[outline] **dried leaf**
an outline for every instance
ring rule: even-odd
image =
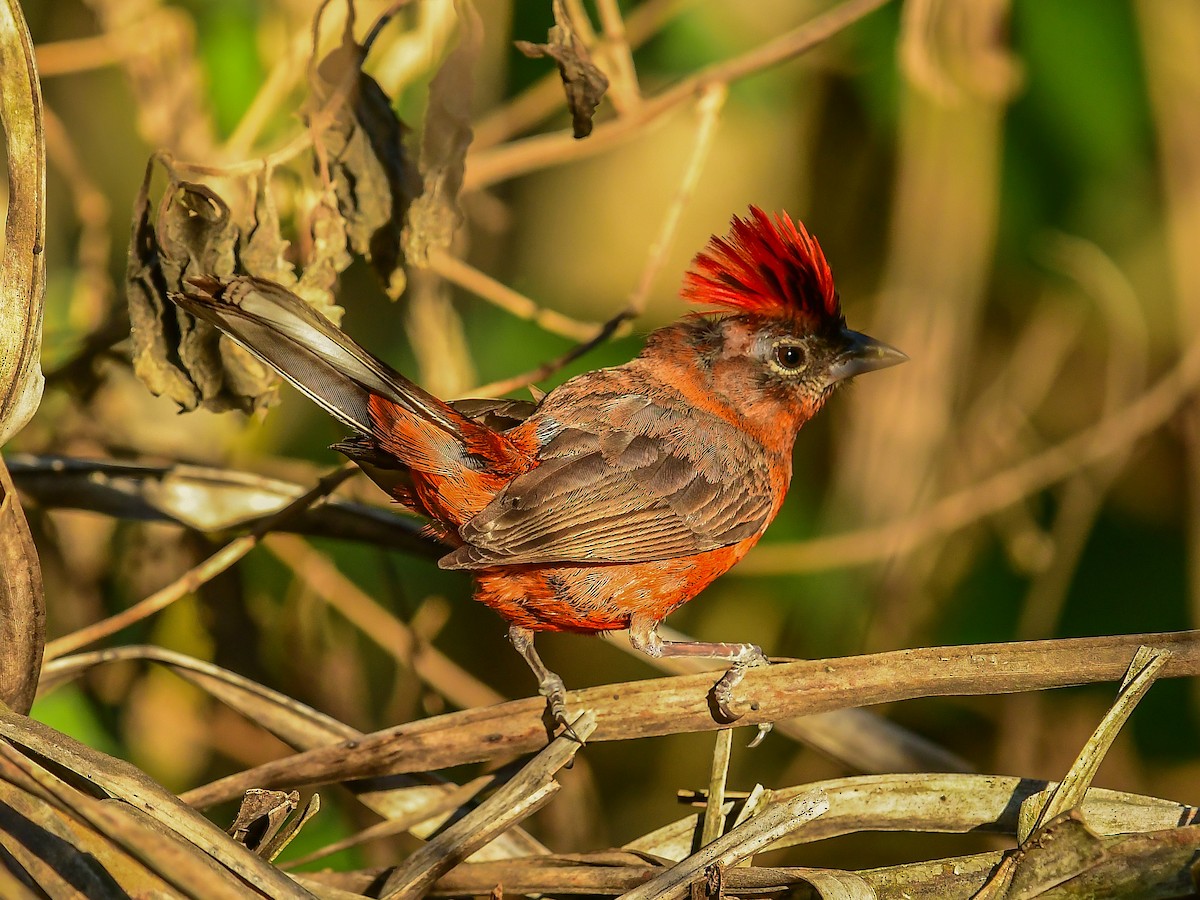
[[[272,281],[287,287],[293,287],[297,281],[294,265],[287,257],[289,243],[283,238],[277,209],[271,189],[271,172],[264,169],[256,181],[255,200],[250,222],[242,229],[242,240],[238,250],[238,259],[241,270],[249,274]]]
[[[344,309],[335,303],[335,291],[339,275],[352,261],[348,251],[347,223],[339,211],[337,198],[331,190],[321,195],[309,211],[308,226],[310,237],[310,256],[294,292],[335,324],[340,324]]]
[[[404,292],[405,280],[401,255],[401,232],[406,212],[420,185],[403,146],[407,128],[395,114],[389,97],[375,80],[362,71],[366,49],[353,40],[349,18],[343,42],[317,65],[305,116],[311,127],[317,130],[318,159],[323,157],[352,248],[370,261],[390,297],[396,299]]]
[[[1047,786],[1046,782],[992,775],[907,773],[887,775],[857,776],[777,789],[771,794],[781,800],[812,789],[821,789],[830,799],[830,812],[788,836],[771,849],[830,839],[845,834],[867,831],[915,831],[941,833],[989,832],[1012,835],[1017,831],[1021,803]],[[1131,794],[1092,788],[1085,796],[1082,807],[1086,820],[1100,833],[1159,830],[1200,819],[1197,807]],[[631,841],[625,848],[678,861],[690,853],[700,817],[692,814]],[[750,809],[755,798],[754,792],[744,805]],[[744,812],[738,815],[739,824],[747,818]]]
[[[806,822],[818,818],[830,809],[829,801],[822,790],[813,789],[770,805],[758,815],[736,827],[726,834],[637,887],[623,895],[627,900],[650,900],[654,898],[679,896],[711,866],[726,868],[745,858],[752,856]]]
[[[208,900],[233,900],[246,896],[246,885],[205,852],[131,806],[112,800],[101,800],[63,780],[70,775],[50,771],[0,741],[0,811],[7,805],[22,818],[0,823],[0,832],[14,833],[11,825],[17,823],[26,836],[20,843],[0,840],[23,858],[24,869],[35,874],[39,885],[51,896],[124,897],[184,897]],[[59,876],[75,887],[99,881],[99,890],[81,893],[58,887]],[[23,897],[6,890],[0,878],[0,897]],[[22,853],[21,844],[31,852]]]
[[[558,736],[542,751],[522,767],[521,771],[479,806],[449,826],[412,855],[388,877],[380,891],[385,900],[423,896],[439,877],[549,801],[560,786],[553,776],[573,760],[576,753],[595,729],[595,715],[586,709],[570,724],[577,737]]]
[[[44,692],[79,676],[95,667],[123,660],[142,659],[159,662],[295,748],[309,748],[362,737],[360,732],[295,700],[218,666],[154,646],[132,646],[56,658],[45,666],[41,686]],[[349,786],[363,805],[391,821],[406,820],[405,828],[417,837],[428,838],[478,790],[438,781],[427,774],[418,779],[391,777],[378,782],[359,780]],[[475,860],[526,856],[549,852],[520,828],[511,828],[473,856]],[[297,829],[311,813],[312,800],[297,821]]]
[[[1084,825],[1079,811],[1072,811],[1052,821],[1029,838],[1021,847],[1006,854],[1001,864],[975,896],[979,900],[1024,900],[1040,896],[1101,863],[1107,854],[1101,839]]]
[[[227,832],[239,843],[262,856],[261,849],[276,836],[289,815],[298,808],[300,796],[298,791],[287,792],[259,789],[250,789],[244,795],[235,819]]]
[[[126,272],[126,291],[130,317],[134,371],[153,394],[171,398],[184,409],[194,409],[199,402],[199,391],[184,370],[177,351],[181,336],[180,313],[167,299],[168,286],[164,274],[158,245],[150,215],[149,190],[153,169],[153,161],[147,164],[143,182],[135,199]]]
[[[162,198],[155,225],[155,232],[164,276],[169,292],[184,290],[184,277],[205,274],[228,276],[233,275],[239,230],[232,219],[228,205],[216,192],[204,185],[172,180]],[[215,411],[227,408],[229,404],[221,400],[224,383],[224,374],[220,352],[220,333],[207,324],[196,320],[176,308],[167,298],[162,301],[170,307],[180,326],[180,339],[176,349],[184,372],[198,389],[201,404]]]
[[[608,87],[608,78],[592,60],[584,43],[579,39],[563,0],[553,0],[553,11],[556,24],[549,29],[547,43],[541,44],[518,40],[514,45],[523,53],[530,58],[551,57],[556,61],[564,87],[568,107],[572,115],[574,138],[579,139],[589,136],[593,127],[593,116]]]
[[[305,824],[320,811],[320,795],[314,792],[298,815],[291,816],[283,826],[268,840],[260,847],[259,854],[266,859],[274,861],[299,833]]]
[[[1136,653],[1123,682],[1117,698],[1059,785],[1045,793],[1032,796],[1021,805],[1019,827],[1017,832],[1018,842],[1023,843],[1044,824],[1081,805],[1093,779],[1117,735],[1139,702],[1152,685],[1172,655],[1167,649],[1153,649],[1143,646]]]
[[[35,697],[44,649],[46,612],[40,563],[19,499],[4,461],[0,458],[0,649],[0,701],[21,713],[27,713]]]
[[[0,2],[0,117],[3,121],[8,179],[8,197],[0,275],[0,446],[26,425],[40,403],[44,381],[40,366],[41,340],[45,283],[45,193],[46,159],[39,84],[33,57],[33,45],[17,0]]]
[[[18,715],[0,704],[0,749],[4,749],[3,740],[24,749],[21,754],[10,754],[10,759],[18,763],[24,759],[46,758],[55,764],[57,772],[76,773],[81,783],[91,783],[93,791],[101,791],[145,814],[157,829],[166,829],[188,843],[204,850],[206,855],[266,896],[284,898],[309,896],[278,870],[233,841],[214,824],[130,764],[87,747],[70,737],[35,721]],[[105,804],[93,799],[88,811],[90,815],[104,815]]]
[[[135,371],[153,394],[170,397],[186,411],[201,406],[216,412],[235,407],[250,412],[270,404],[276,395],[277,375],[245,350],[224,337],[211,325],[195,320],[169,300],[169,293],[183,290],[186,277],[199,275],[232,276],[237,266],[241,232],[225,200],[210,187],[170,178],[153,224],[150,217],[149,187],[154,168],[152,159],[136,200],[126,275]],[[257,259],[269,239],[271,213],[256,203],[255,235],[265,227],[251,256]]]
[[[426,266],[431,250],[448,248],[455,232],[464,220],[457,200],[462,186],[466,154],[473,137],[470,108],[474,81],[474,66],[482,44],[482,23],[470,0],[457,0],[455,6],[460,22],[459,40],[430,83],[428,105],[424,122],[420,160],[424,191],[411,204],[403,234],[403,246],[406,257],[413,265]]]

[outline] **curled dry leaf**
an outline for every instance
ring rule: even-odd
[[[255,181],[255,199],[248,223],[241,233],[237,253],[241,269],[256,276],[267,279],[288,287],[294,286],[297,281],[294,265],[287,256],[289,243],[283,238],[277,207],[271,189],[271,171],[264,169]]]
[[[187,411],[201,406],[214,411],[235,408],[250,412],[269,404],[274,399],[277,377],[251,355],[220,335],[216,329],[187,315],[168,299],[168,293],[183,290],[185,278],[201,275],[231,276],[235,271],[240,231],[225,200],[209,186],[181,181],[172,173],[153,224],[150,217],[149,189],[153,166],[151,162],[136,200],[127,267],[127,288],[132,334],[135,371],[153,393],[169,397]]]
[[[540,44],[524,41],[515,41],[515,46],[529,58],[550,57],[556,61],[563,84],[569,109],[572,115],[574,138],[581,139],[590,135],[593,127],[593,117],[609,85],[607,76],[592,60],[585,45],[576,33],[564,0],[553,0],[554,25],[548,31],[548,43]]]
[[[0,446],[27,423],[40,403],[44,380],[39,366],[45,282],[45,191],[46,159],[41,96],[33,58],[33,46],[17,0],[5,0],[0,3],[0,117],[3,121],[8,177],[8,200],[0,274]]]
[[[339,211],[337,198],[331,189],[320,195],[308,211],[309,250],[307,264],[295,288],[295,293],[333,322],[339,325],[344,311],[334,300],[339,275],[352,261],[348,251],[347,223]]]
[[[458,13],[460,28],[458,43],[448,55],[429,85],[429,100],[424,123],[420,160],[423,191],[414,201],[409,211],[403,234],[404,251],[409,263],[426,267],[431,250],[448,248],[455,232],[464,219],[458,201],[463,182],[466,154],[473,137],[471,125],[471,102],[474,80],[474,66],[482,43],[482,23],[470,0],[457,0],[455,7]]]
[[[284,792],[259,789],[251,789],[246,792],[234,821],[227,832],[233,839],[264,859],[274,860],[299,832],[300,828],[320,810],[319,794],[313,793],[299,815],[292,816],[299,806],[300,796],[298,791]]]
[[[392,300],[401,296],[405,286],[400,237],[406,210],[420,188],[416,173],[403,147],[407,128],[392,109],[392,101],[376,81],[362,70],[366,49],[355,42],[350,31],[351,16],[342,44],[326,56],[316,68],[312,85],[312,95],[304,114],[314,131],[319,161],[324,161],[352,249],[368,259]]]
[[[4,462],[0,458],[0,649],[0,701],[21,713],[26,713],[32,705],[37,688],[44,647],[46,614],[40,563],[19,499]]]

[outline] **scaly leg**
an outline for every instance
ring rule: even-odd
[[[566,691],[563,680],[546,666],[536,651],[534,644],[534,634],[532,630],[516,625],[511,625],[508,632],[509,641],[520,654],[537,678],[539,694],[546,698],[551,719],[564,728],[564,734],[582,744],[583,742],[574,731],[567,716]]]
[[[730,709],[733,688],[743,679],[746,669],[752,666],[768,665],[769,661],[758,645],[744,643],[664,641],[657,632],[659,622],[652,619],[635,617],[630,622],[629,639],[634,648],[654,658],[669,657],[694,657],[728,660],[732,665],[715,684],[712,690],[712,698],[722,719],[728,724],[741,717]],[[751,745],[756,745],[770,729],[770,723],[760,725],[760,734]]]

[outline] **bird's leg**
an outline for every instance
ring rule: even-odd
[[[510,642],[526,662],[537,678],[539,694],[547,699],[548,710],[553,721],[562,726],[566,735],[582,744],[571,725],[567,715],[565,684],[562,679],[545,665],[535,649],[533,632],[529,629],[515,625],[511,625],[508,632]]]
[[[748,667],[770,664],[768,659],[757,645],[746,643],[700,642],[664,641],[658,633],[658,622],[651,619],[634,617],[630,622],[629,638],[632,645],[638,650],[654,658],[669,657],[715,658],[729,661],[731,666],[712,688],[712,699],[721,718],[728,724],[741,716],[730,709],[733,688],[741,681]],[[755,744],[766,733],[760,726],[761,733]]]

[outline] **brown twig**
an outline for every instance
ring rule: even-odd
[[[701,91],[710,84],[732,82],[786,61],[806,52],[885,4],[889,0],[849,0],[791,31],[748,52],[705,69],[642,103],[627,115],[597,125],[587,140],[575,141],[570,130],[523,139],[496,148],[468,154],[463,187],[466,191],[478,190],[532,171],[592,156],[633,136]]]
[[[696,140],[678,188],[650,251],[646,264],[625,308],[599,327],[595,334],[555,360],[516,376],[482,386],[476,390],[483,396],[496,396],[533,384],[550,376],[581,357],[617,333],[623,325],[641,315],[654,280],[661,271],[676,234],[684,210],[694,194],[700,174],[711,150],[721,110],[727,95],[727,88],[722,84],[715,84],[703,89],[697,106],[700,121]]]
[[[159,9],[128,25],[86,37],[42,43],[35,48],[39,76],[43,79],[87,72],[125,62],[132,54],[145,51],[144,36],[174,22],[173,13]]]
[[[278,525],[321,499],[358,471],[355,465],[347,464],[320,479],[313,488],[277,512],[259,522],[249,534],[234,539],[215,553],[168,585],[126,610],[50,642],[46,646],[45,659],[49,661],[111,635],[160,611],[223,572],[243,557],[258,544],[262,537]]]
[[[599,323],[583,322],[552,310],[540,307],[533,301],[504,284],[496,280],[439,247],[433,247],[429,253],[429,263],[432,270],[446,280],[488,301],[517,317],[531,321],[546,331],[576,340],[584,341],[592,339],[602,327]]]
[[[401,900],[422,897],[437,879],[513,825],[530,815],[550,800],[560,787],[554,776],[560,769],[569,764],[595,727],[594,715],[585,711],[570,726],[578,738],[561,735],[547,746],[516,775],[479,806],[448,827],[407,859],[404,864],[391,874],[380,891],[384,900]]]
[[[527,130],[560,110],[562,106],[562,81],[557,71],[552,71],[512,99],[505,105],[490,113],[473,126],[474,135],[473,148],[478,151],[491,147]],[[636,49],[656,34],[695,0],[647,0],[635,7],[624,21],[626,39],[631,49]]]
[[[747,670],[732,707],[746,726],[823,711],[925,697],[977,695],[1037,690],[1122,679],[1135,652],[1143,645],[1171,650],[1172,656],[1162,672],[1164,677],[1200,676],[1200,631],[916,649],[837,659],[792,662]],[[440,768],[536,750],[545,745],[544,700],[533,698],[433,718],[366,735],[360,739],[269,762],[188,792],[183,799],[202,808],[237,796],[250,786],[280,788]],[[713,677],[702,674],[596,687],[569,693],[568,707],[593,709],[598,721],[593,741],[622,740],[726,727],[714,719],[708,701]]]
[[[596,4],[604,36],[602,51],[609,62],[607,73],[610,79],[610,97],[618,113],[623,113],[637,106],[642,99],[637,74],[632,55],[632,49],[617,0],[599,0]]]
[[[478,396],[489,397],[502,395],[537,382],[547,378],[586,354],[615,335],[620,334],[623,326],[632,318],[633,314],[628,308],[619,312],[601,326],[592,337],[578,344],[561,356],[534,369],[506,379],[486,384],[474,389],[471,393]]]
[[[696,138],[682,178],[665,216],[638,283],[629,299],[629,308],[635,316],[642,313],[654,281],[662,269],[674,240],[685,209],[694,195],[702,171],[710,155],[716,134],[721,112],[728,95],[727,85],[721,81],[702,87],[696,106],[699,120]]]

